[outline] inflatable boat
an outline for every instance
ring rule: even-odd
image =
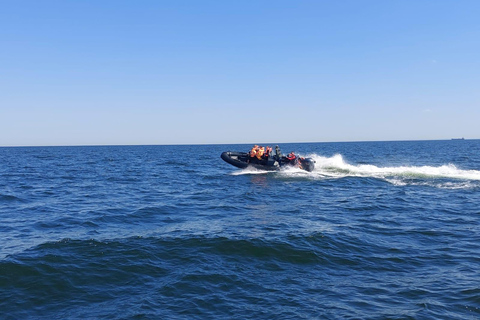
[[[243,168],[251,167],[262,170],[274,171],[286,167],[297,167],[310,172],[314,170],[315,162],[312,158],[305,158],[296,156],[294,160],[286,156],[282,156],[277,145],[276,150],[276,154],[262,157],[261,158],[253,157],[247,152],[233,152],[229,151],[221,153],[221,158],[226,162],[238,168]]]

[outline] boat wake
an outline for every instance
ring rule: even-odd
[[[480,171],[476,170],[463,170],[458,168],[452,164],[447,164],[439,166],[399,166],[395,167],[387,166],[383,167],[370,164],[350,164],[339,154],[329,157],[313,154],[307,156],[315,160],[315,168],[311,173],[294,167],[284,168],[280,171],[274,172],[250,168],[243,169],[232,173],[232,175],[251,175],[268,174],[279,175],[283,177],[318,179],[337,179],[349,177],[357,177],[381,179],[395,185],[403,186],[406,185],[422,185],[450,189],[459,189],[480,187]]]
[[[232,172],[231,175],[237,176],[240,175],[255,175],[272,173],[272,171],[262,170],[255,168],[251,167],[247,167],[247,168]]]
[[[412,166],[384,167],[368,164],[359,164],[355,165],[347,163],[340,154],[330,157],[326,157],[315,155],[310,156],[316,161],[316,166],[314,172],[312,172],[313,176],[328,178],[359,177],[369,177],[383,179],[391,183],[398,185],[419,184],[447,188],[463,188],[467,187],[480,186],[480,171],[476,170],[463,170],[458,168],[452,164],[447,164],[440,166]]]

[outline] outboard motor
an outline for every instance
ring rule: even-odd
[[[313,159],[309,158],[301,158],[300,160],[300,164],[303,169],[309,172],[311,172],[314,170],[315,166],[315,162]]]

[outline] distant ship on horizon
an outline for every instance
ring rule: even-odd
[[[465,140],[465,138],[463,137],[461,138],[453,138],[450,140]]]

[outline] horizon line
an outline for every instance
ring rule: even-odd
[[[240,143],[238,142],[236,143],[175,143],[153,144],[89,144],[61,145],[63,144],[55,145],[10,145],[12,146],[4,145],[0,146],[0,148],[30,148],[63,147],[92,147],[137,146],[198,146],[221,145],[241,145],[260,144],[257,142],[244,142]],[[358,140],[336,141],[314,141],[294,142],[259,143],[261,144],[300,144],[331,143],[353,143],[376,142],[411,142],[434,141],[447,141],[470,140],[480,140],[477,138],[452,138],[450,139],[415,139],[383,140]]]

